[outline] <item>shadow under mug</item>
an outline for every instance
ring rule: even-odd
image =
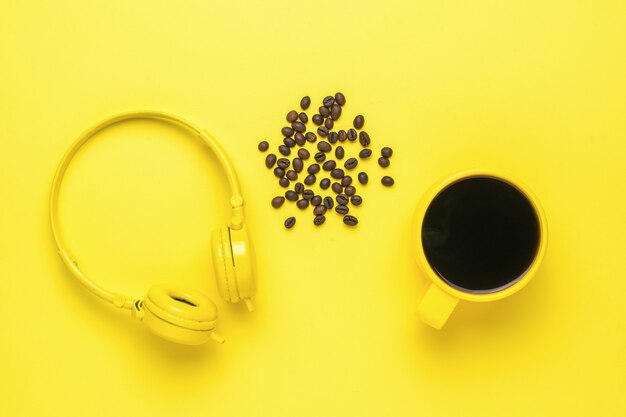
[[[413,230],[414,246],[419,267],[431,281],[418,306],[418,314],[424,322],[437,329],[443,327],[459,300],[483,302],[501,299],[513,294],[525,286],[535,274],[545,253],[547,238],[546,217],[538,200],[526,186],[506,175],[487,170],[470,170],[455,174],[437,183],[424,195],[417,208]]]

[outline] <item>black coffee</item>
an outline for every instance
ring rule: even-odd
[[[539,221],[533,207],[524,194],[509,183],[491,177],[471,177],[452,184],[438,194],[427,209],[422,226],[422,243],[426,257],[430,265],[442,279],[452,286],[465,291],[480,293],[494,292],[510,286],[518,280],[530,266],[537,253],[540,237]]]

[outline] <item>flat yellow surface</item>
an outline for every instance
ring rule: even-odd
[[[385,2],[373,8],[364,2],[132,1],[123,0],[42,2],[3,0],[0,7],[0,282],[1,293],[0,406],[1,416],[555,416],[626,416],[626,191],[626,4],[622,1]],[[412,214],[423,191],[440,177],[465,168],[502,169],[531,186],[547,210],[550,238],[545,261],[530,285],[509,299],[487,304],[460,303],[444,330],[435,331],[417,322],[414,308],[427,283],[415,265],[410,240]],[[158,339],[124,313],[99,301],[74,280],[56,255],[48,222],[47,196],[53,173],[65,149],[86,127],[111,114],[135,108],[153,108],[176,113],[214,132],[237,164],[247,202],[247,217],[257,251],[260,289],[252,316],[218,299],[209,250],[210,230],[227,222],[226,187],[213,157],[184,132],[152,121],[114,126],[85,148],[70,169],[61,200],[65,233],[84,271],[108,287],[140,298],[154,282],[179,282],[203,290],[216,300],[220,313],[218,328],[228,342],[189,348]],[[281,223],[296,207],[270,208],[269,201],[280,190],[255,146],[264,137],[277,146],[286,113],[307,93],[317,102],[340,89],[348,99],[340,125],[346,128],[354,115],[363,113],[376,150],[387,144],[396,150],[389,171],[398,181],[393,189],[383,189],[374,160],[368,165],[373,181],[359,190],[366,203],[354,210],[361,224],[348,230],[333,213],[322,228],[314,229],[311,213],[299,213],[296,228],[286,232]]]

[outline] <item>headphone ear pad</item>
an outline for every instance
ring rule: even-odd
[[[214,230],[212,234],[212,242],[213,258],[218,290],[224,300],[235,303],[243,300],[247,301],[256,294],[255,264],[246,226],[239,230],[235,230],[227,227]]]
[[[238,301],[238,292],[234,278],[234,260],[233,260],[229,233],[231,232],[228,227],[213,229],[211,237],[212,254],[216,281],[219,294],[225,301],[234,302]]]
[[[213,333],[217,319],[217,309],[215,305],[210,299],[200,292],[161,285],[157,285],[151,288],[143,301],[143,314],[142,321],[156,334],[166,339],[179,343],[189,345],[198,345],[216,337]]]

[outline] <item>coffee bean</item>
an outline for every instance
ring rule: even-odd
[[[272,168],[276,162],[277,161],[277,157],[275,154],[271,153],[267,155],[265,159],[265,164],[267,168]]]
[[[341,92],[337,92],[335,95],[335,102],[341,106],[343,106],[344,105],[346,101],[345,97]]]
[[[372,153],[371,149],[367,148],[364,149],[363,149],[359,152],[359,156],[361,159],[365,159],[370,157]]]
[[[381,167],[385,168],[389,167],[390,163],[390,160],[384,157],[380,157],[379,159],[378,157],[378,163]]]
[[[354,226],[358,224],[358,219],[355,217],[350,215],[346,215],[343,219],[344,224],[351,226]]]
[[[349,196],[343,194],[339,194],[336,199],[338,204],[347,206],[349,202]]]
[[[263,152],[267,151],[269,147],[269,143],[266,141],[261,141],[258,145],[258,150],[262,152]]]
[[[384,176],[383,178],[382,176],[381,182],[383,185],[388,187],[393,185],[395,182],[393,178],[389,176]]]
[[[292,128],[287,126],[281,129],[281,132],[283,136],[288,137],[292,136],[294,132]]]
[[[316,178],[315,175],[311,174],[304,179],[304,184],[309,185],[311,185],[315,183],[316,182]]]
[[[332,190],[337,194],[341,193],[343,190],[343,188],[340,183],[335,182],[335,183],[332,184]]]
[[[320,165],[316,163],[315,164],[311,164],[307,169],[307,172],[310,174],[315,174],[319,172],[320,170]]]
[[[301,158],[294,158],[292,162],[293,168],[297,173],[300,173],[303,169],[304,164],[303,163]]]
[[[346,131],[342,129],[338,131],[338,140],[339,142],[343,142],[346,141],[347,137],[347,135]]]
[[[329,210],[334,206],[334,200],[329,196],[328,196],[323,199],[323,204],[326,209]]]
[[[359,134],[359,142],[360,142],[362,146],[366,147],[370,145],[371,142],[370,137],[368,133],[364,131],[361,131]]]
[[[290,155],[291,151],[290,147],[289,147],[285,145],[280,145],[278,148],[280,153],[285,156],[286,156]]]
[[[319,114],[315,114],[312,118],[313,123],[319,126],[323,124],[324,120],[323,116],[322,116]]]
[[[349,201],[346,195],[342,194],[338,194],[335,199],[339,205],[344,205],[348,204],[348,200]]]
[[[289,180],[293,181],[297,180],[298,176],[298,175],[295,170],[288,170],[286,174],[286,176]]]
[[[323,103],[325,107],[331,107],[334,103],[335,100],[333,96],[327,96],[323,99]]]
[[[352,157],[345,161],[344,166],[345,168],[350,170],[355,168],[358,164],[358,160],[356,158]]]
[[[314,190],[307,189],[305,190],[304,190],[302,194],[303,198],[307,200],[311,200],[314,196],[315,195],[313,191]]]
[[[312,132],[307,132],[305,135],[305,139],[309,142],[313,143],[314,142],[317,140],[317,136]]]
[[[305,143],[305,136],[300,132],[296,132],[294,135],[294,139],[296,144],[299,146],[303,146]]]
[[[393,151],[391,148],[387,147],[383,147],[381,150],[381,155],[386,158],[390,158],[392,156],[393,152]]]
[[[315,195],[310,201],[312,206],[318,206],[320,205],[322,201],[322,197],[318,195]]]
[[[344,188],[344,191],[347,196],[353,196],[356,192],[355,186],[349,185]]]
[[[294,191],[289,190],[285,192],[285,198],[290,201],[297,201],[298,199],[298,194]]]
[[[349,212],[349,208],[345,205],[338,205],[335,207],[335,211],[340,214],[343,215],[347,214]]]
[[[285,170],[283,168],[277,167],[274,170],[274,175],[279,178],[283,177],[285,174]]]
[[[324,152],[320,151],[315,154],[314,159],[318,162],[322,162],[326,159],[326,155]]]
[[[285,177],[281,177],[278,182],[279,182],[279,185],[285,188],[289,187],[290,183],[290,181],[286,178]]]
[[[298,116],[299,120],[303,123],[307,123],[309,119],[308,118],[307,114],[303,112],[300,112]]]
[[[344,176],[344,172],[342,169],[336,168],[331,171],[331,177],[336,179],[340,179]]]
[[[330,115],[333,120],[338,120],[342,112],[342,110],[341,106],[337,104],[333,104],[331,108],[331,111]]]
[[[298,200],[296,204],[299,209],[306,209],[309,205],[309,201],[305,199]]]
[[[336,162],[333,160],[329,160],[324,163],[322,167],[325,171],[332,171],[336,166]]]
[[[277,196],[272,199],[271,204],[273,208],[278,208],[282,206],[285,200],[286,199],[282,196]]]
[[[335,149],[335,157],[340,160],[344,158],[344,156],[345,152],[343,147],[341,146],[337,146]]]
[[[288,146],[290,148],[295,147],[296,143],[294,139],[290,137],[285,137],[283,140],[284,145]]]
[[[298,182],[299,183],[296,183],[294,187],[294,191],[298,194],[299,194],[303,193],[304,189],[304,185],[302,183]]]
[[[290,166],[290,162],[289,159],[285,158],[281,158],[277,160],[277,166],[281,168],[285,169]]]
[[[321,205],[319,205],[314,208],[313,212],[315,216],[321,216],[325,214],[327,210],[325,206]]]
[[[320,188],[325,190],[329,188],[331,183],[330,184],[330,180],[327,178],[325,178],[321,180],[319,184]]]
[[[360,172],[358,175],[358,179],[359,183],[363,184],[363,185],[368,183],[368,177],[367,173],[363,172]]]
[[[306,149],[304,148],[300,148],[297,153],[299,157],[303,160],[307,160],[310,156],[310,152]]]
[[[320,106],[318,110],[320,115],[325,118],[329,117],[330,113],[330,109],[324,106]]]
[[[292,123],[292,127],[294,131],[299,132],[304,132],[306,129],[305,125],[301,122],[300,121],[296,121]]]
[[[351,185],[352,181],[352,177],[348,175],[345,175],[341,180],[341,184],[343,187],[347,187],[347,186]]]
[[[328,139],[331,144],[335,144],[338,140],[338,135],[336,132],[332,131],[330,133],[329,131]]]
[[[286,120],[290,123],[294,122],[298,117],[298,112],[294,111],[296,110],[292,110],[287,113]]]
[[[354,120],[353,123],[354,128],[356,129],[360,129],[363,127],[364,123],[364,117],[361,115],[357,115]]]
[[[295,217],[290,217],[285,220],[284,225],[287,229],[289,229],[293,227],[295,225],[296,221]]]
[[[316,226],[322,225],[325,221],[326,220],[325,216],[321,215],[317,216],[316,216],[313,221]]]
[[[347,132],[347,137],[349,141],[355,141],[357,138],[357,133],[355,129],[350,128]]]
[[[322,152],[326,153],[330,151],[331,151],[332,148],[330,144],[329,143],[324,141],[320,141],[317,145],[317,149]]]
[[[324,126],[328,129],[330,130],[334,127],[334,123],[332,119],[331,118],[327,118],[324,122]]]
[[[325,126],[321,126],[317,128],[317,132],[319,136],[325,137],[327,136],[329,132],[327,128]]]
[[[361,205],[362,201],[362,198],[358,195],[353,195],[350,200],[352,205],[357,206]]]
[[[300,103],[300,107],[304,110],[308,109],[309,105],[310,107],[311,100],[309,96],[305,96],[301,99]]]

